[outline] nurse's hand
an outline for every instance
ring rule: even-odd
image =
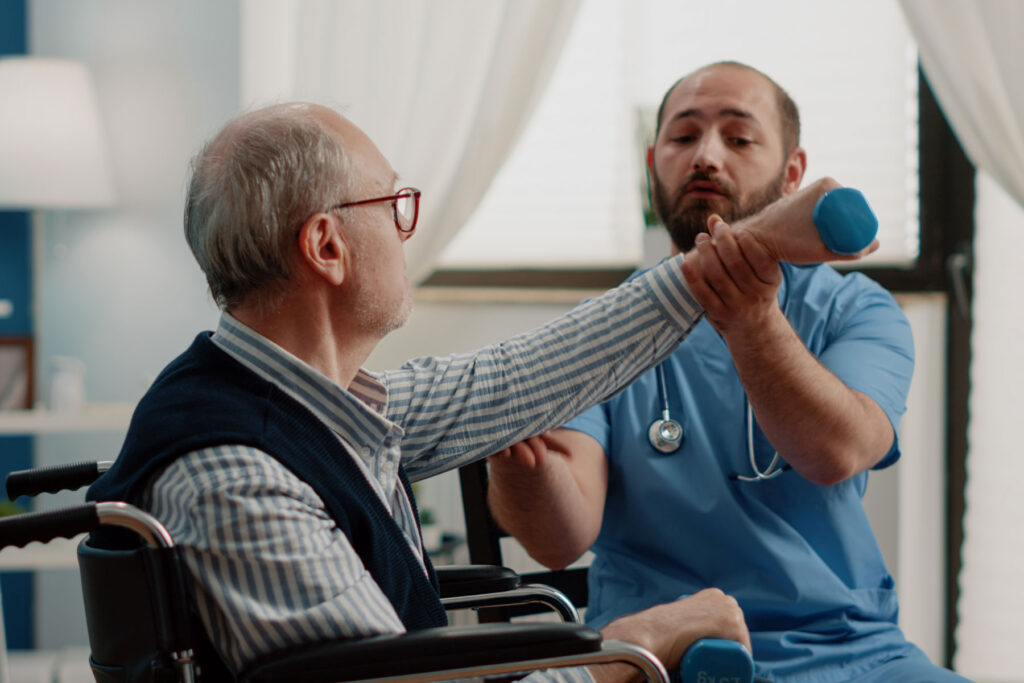
[[[490,456],[489,461],[492,467],[512,466],[529,469],[534,469],[542,467],[554,457],[565,457],[567,452],[564,445],[549,432],[526,439]]]
[[[782,279],[781,268],[762,243],[749,233],[735,231],[715,214],[708,219],[708,233],[698,235],[694,249],[688,253],[682,267],[683,274],[695,299],[703,306],[710,322],[728,341],[731,331],[743,334],[755,333],[764,327],[772,316],[779,313],[777,298]]]
[[[682,599],[656,606],[615,620],[600,630],[605,638],[627,641],[645,647],[658,657],[669,671],[677,669],[686,650],[697,640],[703,638],[722,638],[739,642],[751,652],[750,636],[741,610],[735,599],[716,588],[709,588]],[[590,667],[596,679],[600,682],[622,680],[623,670],[615,667],[620,665]]]
[[[553,570],[560,570],[577,560],[593,543],[601,529],[607,487],[608,469],[603,447],[589,435],[570,429],[557,429],[521,442],[489,457],[488,504],[495,519],[503,529],[517,538],[534,559]]]

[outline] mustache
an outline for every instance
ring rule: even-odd
[[[680,200],[687,190],[693,183],[700,182],[705,182],[713,184],[718,192],[728,199],[732,199],[735,195],[735,189],[729,182],[724,182],[714,175],[703,171],[695,171],[681,183],[679,187],[677,200]]]

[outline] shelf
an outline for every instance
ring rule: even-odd
[[[27,410],[0,412],[0,435],[24,434],[28,435],[58,433],[119,431],[127,429],[135,404],[128,402],[122,403],[102,403],[86,404],[80,411],[53,411],[42,408]]]

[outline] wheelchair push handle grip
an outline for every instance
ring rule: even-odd
[[[742,644],[736,641],[723,639],[706,638],[695,641],[687,650],[680,663],[680,674],[682,683],[751,683],[754,679],[754,665],[751,655]]]
[[[92,461],[10,472],[6,480],[6,489],[9,500],[13,500],[20,496],[34,496],[40,493],[54,493],[64,490],[73,490],[90,484],[95,481],[106,468],[106,463]]]
[[[22,547],[33,541],[46,542],[59,537],[72,538],[78,534],[95,530],[100,524],[95,503],[52,511],[22,514],[0,519],[0,548],[12,546]]]

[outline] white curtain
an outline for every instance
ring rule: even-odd
[[[376,142],[401,176],[400,184],[415,185],[423,191],[418,235],[406,245],[410,279],[415,283],[429,275],[438,256],[471,214],[519,136],[544,89],[576,13],[579,0],[313,0],[242,0],[242,90],[244,107],[295,99],[311,100],[339,107]]]
[[[1020,354],[1020,340],[1024,332],[1024,309],[1005,297],[1024,288],[1020,257],[1024,242],[1024,53],[1020,47],[1024,29],[1024,3],[1014,0],[900,0],[919,47],[923,69],[964,150],[978,168],[974,284],[969,441],[964,529],[955,662],[956,670],[978,681],[1020,681],[1024,667],[1024,652],[1019,643],[1019,619],[1024,610],[1024,530],[1024,503],[1018,490],[1024,471],[1018,427],[1024,408],[1019,386],[1024,382],[1024,366]]]
[[[964,150],[978,168],[985,170],[1018,202],[1024,206],[1024,54],[1021,47],[1024,36],[1024,3],[1017,0],[901,0],[904,13],[918,43],[923,69]]]

